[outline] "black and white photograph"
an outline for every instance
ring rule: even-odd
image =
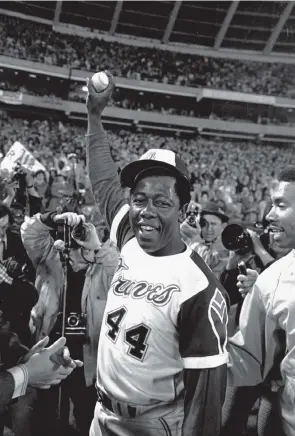
[[[0,436],[295,436],[295,1],[102,0],[0,1]]]

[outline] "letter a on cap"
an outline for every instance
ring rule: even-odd
[[[175,159],[175,154],[174,152],[170,150],[160,149],[151,149],[141,156],[139,160],[154,160],[165,163],[169,164],[175,167],[176,166]]]

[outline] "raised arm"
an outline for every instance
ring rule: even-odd
[[[21,225],[21,235],[23,244],[31,261],[36,269],[40,263],[45,262],[49,255],[54,258],[54,241],[50,234],[52,228],[49,224],[51,214],[47,213],[42,215],[41,214],[37,214],[32,217]]]
[[[91,79],[88,82],[88,89],[87,106],[88,114],[87,147],[87,162],[93,193],[107,224],[110,230],[115,217],[117,216],[117,220],[125,215],[128,211],[128,207],[120,182],[118,174],[118,169],[112,158],[109,143],[101,121],[101,116],[103,111],[111,97],[114,86],[114,80],[112,75],[106,71],[109,79],[109,85],[107,89],[101,92],[97,93],[94,88]]]

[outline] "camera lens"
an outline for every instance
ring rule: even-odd
[[[189,216],[188,221],[190,225],[194,225],[195,223],[195,217],[193,216]]]
[[[76,315],[70,315],[67,320],[69,326],[72,327],[77,327],[79,324],[79,317]]]
[[[252,247],[252,241],[250,236],[247,231],[241,226],[237,224],[229,224],[223,231],[221,237],[222,243],[226,249],[230,251],[234,251],[239,254],[245,254],[251,251]]]

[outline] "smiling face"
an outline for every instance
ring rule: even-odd
[[[270,223],[270,230],[273,235],[273,241],[277,243],[280,248],[295,248],[295,182],[287,182],[281,181],[273,184],[271,195],[272,203],[272,207],[266,218]]]
[[[175,187],[176,181],[174,177],[168,176],[146,176],[139,180],[136,185],[130,196],[130,208],[129,215],[132,228],[139,244],[144,251],[155,256],[164,256],[176,254],[182,251],[184,245],[181,239],[180,230],[180,221],[183,216],[183,208],[180,207],[180,200],[176,192]]]

